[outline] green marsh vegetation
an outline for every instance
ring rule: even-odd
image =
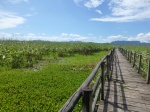
[[[50,42],[35,42],[5,41],[1,41],[0,44],[0,111],[5,112],[21,111],[22,112],[47,112],[47,111],[51,112],[55,112],[59,110],[67,100],[73,93],[84,81],[91,72],[92,70],[104,55],[106,55],[112,47],[111,45],[98,44],[92,43],[72,43]]]

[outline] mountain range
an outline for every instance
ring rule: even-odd
[[[150,46],[150,43],[148,43],[137,41],[115,41],[111,42],[111,44],[116,45],[124,45],[122,46],[130,45],[143,46]]]

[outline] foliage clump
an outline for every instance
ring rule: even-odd
[[[42,60],[44,56],[53,56],[53,58],[64,57],[68,57],[76,55],[74,54],[87,55],[92,55],[92,54],[97,52],[106,51],[110,50],[112,46],[111,45],[107,45],[94,43],[76,43],[52,42],[35,42],[17,41],[0,41],[0,66],[4,67],[13,68],[25,68],[32,67],[41,60]]]

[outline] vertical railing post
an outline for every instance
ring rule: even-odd
[[[123,51],[123,55],[125,56],[125,51],[122,47]]]
[[[109,80],[110,82],[112,75],[111,77],[113,68],[113,62],[114,58],[115,48],[111,51],[111,53],[109,57],[109,62],[110,60],[109,65]],[[111,71],[111,75],[110,73]]]
[[[150,59],[148,59],[148,69],[146,82],[148,85],[150,82]]]
[[[126,53],[125,49],[123,49],[124,53],[124,57],[126,54]]]
[[[124,56],[123,50],[121,47],[121,52]]]
[[[133,68],[135,66],[136,58],[136,52],[134,52],[133,63]]]
[[[130,56],[129,61],[131,64],[132,58],[132,51],[130,51]]]
[[[128,58],[127,58],[129,61],[130,51],[128,51],[128,52]]]
[[[111,53],[109,57],[109,62],[110,60],[109,65],[109,69],[112,70],[111,66],[112,68],[113,56],[114,50],[115,49],[111,50]]]
[[[109,75],[110,71],[110,65],[111,67],[110,63],[111,65],[111,60],[109,55],[107,55],[107,79],[109,82],[110,78],[110,73]]]
[[[83,102],[82,107],[82,112],[91,112],[92,110],[92,88],[85,87],[85,89],[84,87],[82,91],[83,97],[82,101],[83,100],[82,104]]]
[[[139,58],[139,64],[138,69],[138,73],[140,73],[141,66],[141,62],[142,56],[140,53]]]
[[[102,74],[101,79],[101,100],[104,100],[104,72],[105,62],[102,62],[101,65],[101,76]]]
[[[128,60],[128,51],[126,49],[126,57]]]

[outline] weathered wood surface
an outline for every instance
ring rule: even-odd
[[[112,78],[113,79],[109,82],[106,82],[105,85],[104,101],[101,101],[101,102],[98,108],[98,112],[150,112],[150,85],[148,84],[146,84],[145,79],[139,74],[137,72],[132,66],[118,50],[117,48],[116,51],[113,67]]]

